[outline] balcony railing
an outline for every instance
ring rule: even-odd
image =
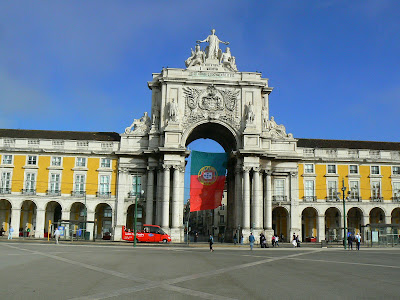
[[[96,197],[101,198],[111,198],[111,192],[96,192]]]
[[[383,201],[383,197],[377,197],[373,196],[372,198],[371,196],[371,201],[374,202],[382,202]]]
[[[22,194],[27,195],[36,195],[36,189],[23,189],[21,190]]]
[[[84,197],[86,196],[86,192],[84,191],[72,191],[71,194],[71,196],[78,197]]]
[[[348,201],[353,202],[361,202],[362,200],[363,199],[359,196],[349,196],[348,199]]]
[[[11,188],[0,188],[0,194],[11,194]]]
[[[336,202],[341,200],[336,196],[327,196],[326,199],[328,202]]]
[[[317,197],[315,196],[303,196],[303,201],[308,202],[315,202],[317,199]]]
[[[275,202],[287,202],[288,200],[287,201],[287,196],[277,195],[276,195],[272,197],[272,201]]]
[[[46,195],[51,196],[61,196],[61,190],[47,190],[46,193]]]

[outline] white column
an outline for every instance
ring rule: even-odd
[[[19,237],[19,229],[20,225],[21,209],[19,208],[12,208],[11,211],[11,226],[13,227],[14,231],[12,236],[15,237]]]
[[[163,165],[164,170],[163,187],[162,209],[161,227],[163,227],[166,231],[169,227],[169,208],[170,188],[170,166],[168,165]]]
[[[70,210],[63,209],[62,211],[61,220],[69,220],[71,219],[70,214]],[[69,226],[65,226],[65,231],[64,233],[66,238],[69,238]],[[46,224],[46,229],[48,229],[48,224]]]
[[[249,230],[250,228],[250,178],[249,173],[250,169],[248,168],[244,168],[243,171],[243,186],[244,184],[243,193],[243,211],[242,209],[243,215],[243,229],[245,229]]]
[[[93,239],[94,231],[94,223],[87,223],[86,231],[90,233],[90,237],[91,241]],[[95,212],[93,211],[87,211],[87,221],[94,221],[95,217]],[[113,234],[115,241],[115,231]],[[121,230],[121,234],[122,236],[122,232]]]
[[[179,193],[180,203],[179,201],[180,206],[179,211],[179,227],[182,227],[183,225],[184,204],[185,200],[184,195],[184,189],[185,171],[185,167],[180,167],[179,170],[180,178],[179,182],[180,184],[179,189]]]
[[[238,167],[235,171],[235,209],[236,207],[235,214],[235,225],[233,226],[237,227],[242,225],[242,218],[241,220],[242,212],[242,186],[240,169]]]
[[[265,226],[267,230],[272,230],[272,184],[271,173],[267,172],[266,175],[266,181],[265,179],[266,185],[266,211],[265,215],[266,221],[266,226]]]
[[[118,171],[118,179],[119,187],[117,193],[116,206],[116,211],[115,213],[116,219],[114,223],[115,224],[114,229],[114,240],[122,240],[122,226],[126,225],[125,199],[128,195],[131,184],[129,181],[130,175],[128,169],[124,169]]]
[[[180,178],[179,169],[178,167],[174,167],[173,174],[173,183],[172,212],[171,227],[174,228],[178,228],[180,224],[179,219],[179,211],[180,205],[179,201],[180,201],[179,193],[179,189],[180,185],[179,182]]]
[[[157,177],[157,181],[156,200],[156,210],[155,223],[156,225],[160,225],[161,223],[162,209],[161,205],[162,201],[163,185],[163,169],[159,169],[158,172]]]
[[[253,171],[253,178],[254,192],[253,199],[252,212],[252,216],[253,220],[252,221],[254,224],[254,229],[258,229],[262,228],[261,218],[262,212],[262,206],[260,194],[260,177],[259,168],[254,168]]]
[[[154,188],[154,168],[152,168],[148,167],[147,182],[146,204],[146,224],[153,224],[153,200],[154,192],[153,194]]]
[[[325,240],[325,216],[323,215],[319,215],[318,218],[318,236],[319,242]]]
[[[36,212],[36,225],[35,234],[35,238],[42,238],[44,237],[45,219],[45,210],[43,209],[37,209]]]
[[[391,224],[391,215],[386,215],[385,218],[385,223],[387,224]]]

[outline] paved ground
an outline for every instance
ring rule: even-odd
[[[366,249],[347,251],[340,249],[299,248],[295,249],[256,249],[251,251],[246,247],[223,246],[216,244],[215,251],[210,253],[204,244],[193,247],[177,246],[140,245],[134,249],[131,244],[63,244],[11,242],[4,241],[0,243],[0,299],[267,299],[338,299],[373,298],[400,299],[400,249]]]

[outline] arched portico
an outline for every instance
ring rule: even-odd
[[[361,226],[366,224],[363,224],[363,213],[361,209],[357,207],[350,208],[347,214],[347,232],[351,232],[353,234],[362,233]]]
[[[341,221],[341,217],[339,209],[335,207],[331,207],[326,210],[325,215],[325,228],[326,240],[329,242],[336,242],[341,240],[342,238]]]
[[[95,218],[97,221],[97,226],[96,230],[97,238],[110,239],[112,234],[112,209],[110,205],[105,203],[101,203],[96,206],[95,213]]]
[[[316,209],[312,207],[308,207],[303,210],[302,215],[302,241],[311,241],[318,236],[317,223],[317,221],[318,213]]]
[[[28,228],[30,232],[36,229],[36,219],[37,207],[35,203],[31,200],[26,200],[22,202],[20,220],[19,231],[19,235],[22,236],[27,236]],[[15,227],[14,230],[16,230]]]
[[[397,208],[393,209],[393,210],[391,214],[391,224],[395,224],[399,225],[400,223],[400,208]]]
[[[135,204],[133,204],[129,206],[127,210],[126,225],[126,229],[128,229],[132,231],[134,228],[135,208]],[[137,209],[137,220],[136,224],[137,228],[141,228],[142,225],[145,224],[145,213],[144,208],[143,206],[138,204]]]
[[[283,242],[286,241],[290,241],[289,232],[289,214],[287,210],[283,207],[277,207],[273,209],[272,214],[272,227],[274,231],[274,234],[279,236],[281,239],[283,236]]]
[[[49,222],[50,220],[51,222],[51,224],[58,224],[62,217],[62,208],[60,204],[56,201],[51,201],[47,203],[45,213],[45,219],[44,228],[47,229]]]
[[[370,219],[370,224],[372,225],[383,224],[387,223],[385,221],[385,214],[382,208],[376,207],[371,210],[369,215]]]
[[[9,228],[11,221],[11,204],[8,200],[4,199],[1,199],[0,202],[0,225],[3,230],[7,231]]]

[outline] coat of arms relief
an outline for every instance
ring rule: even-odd
[[[187,128],[189,125],[205,119],[212,120],[220,120],[226,122],[236,129],[240,129],[240,120],[238,116],[238,110],[237,105],[240,92],[239,90],[227,89],[217,89],[214,85],[210,85],[205,89],[187,87],[183,88],[186,103],[185,108],[185,114],[183,120],[183,127]]]

